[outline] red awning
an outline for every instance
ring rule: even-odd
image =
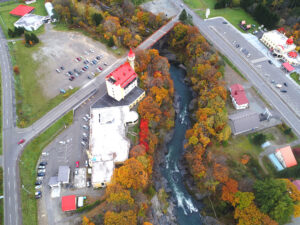
[[[289,72],[293,71],[294,70],[294,66],[293,68],[288,62],[286,62],[282,64],[285,69]]]
[[[76,196],[74,195],[71,195],[67,196],[63,196],[62,199],[62,211],[69,211],[76,210]]]
[[[34,7],[24,5],[20,5],[18,6],[11,11],[10,10],[10,14],[18,16],[23,16],[29,13],[35,9]]]
[[[293,44],[293,38],[288,38],[286,42],[286,44],[290,45]]]

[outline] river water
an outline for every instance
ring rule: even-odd
[[[163,176],[167,179],[169,186],[172,190],[172,194],[177,203],[176,210],[177,223],[181,225],[195,225],[202,224],[202,220],[199,212],[201,208],[201,203],[195,201],[191,195],[187,191],[184,185],[183,178],[178,168],[179,161],[183,155],[184,151],[183,144],[185,137],[185,131],[189,128],[190,124],[188,113],[188,106],[192,98],[192,94],[188,86],[184,82],[183,80],[185,76],[185,70],[182,69],[174,65],[171,65],[170,70],[171,77],[173,81],[174,85],[175,95],[179,95],[179,110],[176,117],[175,123],[174,134],[170,142],[167,144],[168,152],[165,159],[166,163],[166,167],[162,169]]]

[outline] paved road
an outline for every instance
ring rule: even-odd
[[[49,112],[43,117],[37,121],[30,127],[22,129],[16,127],[15,104],[14,92],[13,75],[7,43],[4,35],[0,27],[0,63],[2,75],[3,109],[3,155],[4,177],[4,194],[5,198],[4,203],[4,217],[5,225],[17,225],[22,224],[22,220],[20,196],[20,191],[19,176],[17,162],[23,146],[18,146],[17,143],[22,137],[27,141],[23,144],[27,143],[61,117],[66,113],[83,102],[96,93],[99,87],[104,86],[105,76],[114,70],[126,61],[127,57],[117,60],[114,64],[107,68],[98,76],[85,85],[78,91]],[[169,31],[179,19],[176,17],[146,40],[139,46],[139,49],[146,49],[152,46],[161,36]]]
[[[247,78],[256,88],[267,101],[281,114],[282,118],[288,125],[292,127],[295,133],[300,137],[300,121],[293,111],[289,107],[269,86],[253,68],[244,58],[244,57],[236,52],[233,45],[229,43],[221,36],[216,33],[210,26],[210,22],[205,21],[199,18],[197,14],[196,14],[185,5],[183,3],[183,6],[186,10],[188,14],[192,15],[193,19],[193,23],[197,26],[201,33],[208,40],[223,54],[228,57],[228,58],[239,70],[243,72]],[[177,0],[178,7],[183,2]]]

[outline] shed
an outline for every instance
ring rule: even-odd
[[[58,175],[58,181],[63,183],[64,184],[69,183],[70,169],[68,166],[59,166]]]
[[[268,157],[272,163],[275,167],[277,171],[280,171],[284,169],[280,162],[279,161],[276,157],[274,153],[270,154],[269,153]]]
[[[62,211],[71,211],[76,210],[76,196],[74,195],[71,195],[67,196],[63,196],[62,199],[61,203],[62,205]]]

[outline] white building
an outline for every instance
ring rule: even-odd
[[[300,65],[300,57],[296,55],[295,57],[295,53],[291,54],[291,52],[295,52],[296,46],[293,42],[293,38],[288,38],[282,33],[277,30],[271,30],[273,31],[265,32],[260,40],[263,43],[270,49],[273,51],[274,56],[275,56],[287,62],[292,65]]]
[[[128,61],[130,62],[126,62],[120,66],[106,77],[106,84],[108,95],[115,99],[115,100],[119,101],[125,98],[126,95],[137,86],[137,75],[134,70],[134,63],[135,55],[132,50],[131,48],[130,51],[128,55]]]
[[[126,125],[138,122],[138,115],[135,111],[130,111],[129,106],[118,106],[115,107],[91,108],[90,131],[90,135],[89,150],[87,150],[90,165],[92,168],[92,177],[91,181],[94,188],[103,187],[111,180],[113,173],[115,163],[121,163],[128,159],[130,144],[129,140],[126,137]]]
[[[248,107],[249,106],[249,102],[246,96],[243,86],[239,84],[234,84],[230,86],[231,97],[233,104],[236,109],[244,109]]]
[[[47,12],[50,19],[54,22],[56,22],[56,19],[53,18],[54,14],[53,12],[54,8],[51,2],[46,2],[45,4],[45,8]]]
[[[17,28],[22,27],[26,30],[28,31],[32,31],[36,30],[41,26],[43,25],[43,21],[45,17],[33,14],[27,13],[29,14],[26,14],[14,23],[14,26]]]

